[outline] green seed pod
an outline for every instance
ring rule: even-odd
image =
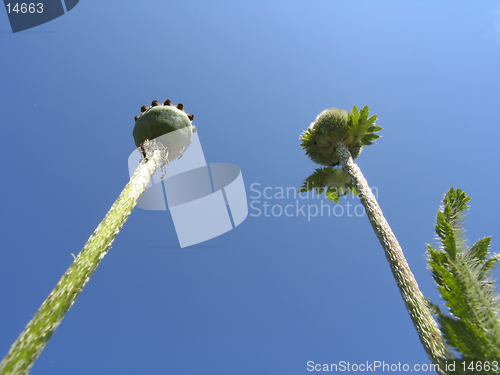
[[[140,147],[143,142],[147,140],[151,140],[167,133],[192,126],[191,122],[186,113],[173,106],[164,106],[159,105],[152,107],[137,118],[133,132],[133,135],[136,147]]]
[[[188,147],[191,142],[194,128],[191,122],[192,115],[184,113],[182,103],[176,106],[168,105],[162,105],[157,101],[153,101],[152,106],[148,108],[144,106],[140,110],[144,112],[140,116],[136,116],[135,126],[133,130],[133,135],[136,147],[140,148],[146,158],[144,146],[145,142],[165,135],[171,133],[171,136],[161,138],[166,140],[168,144],[166,144],[170,151],[168,159],[171,160],[179,156]]]

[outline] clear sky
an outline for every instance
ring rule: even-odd
[[[3,151],[0,222],[0,358],[6,352],[78,253],[128,181],[127,158],[134,148],[132,133],[135,115],[152,100],[182,102],[195,119],[207,161],[237,164],[241,168],[250,206],[248,218],[234,230],[199,245],[180,249],[169,211],[134,210],[106,256],[36,362],[31,374],[307,374],[307,362],[326,363],[381,361],[413,365],[429,363],[407,313],[381,247],[365,215],[316,216],[264,216],[263,206],[320,205],[318,198],[272,197],[280,188],[299,187],[316,167],[299,146],[299,136],[324,108],[369,105],[371,113],[378,113],[382,138],[362,151],[358,163],[371,186],[377,188],[379,204],[397,237],[424,294],[433,301],[441,303],[425,259],[426,243],[435,243],[434,223],[442,197],[451,186],[463,189],[472,199],[466,227],[470,242],[492,235],[494,252],[499,246],[499,171],[500,3],[496,1],[467,2],[327,1],[82,1],[68,14],[35,28],[12,35],[5,10],[0,12],[0,113]],[[360,204],[356,198],[339,202],[344,209]],[[268,198],[258,197],[267,186]]]

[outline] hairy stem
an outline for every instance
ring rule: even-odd
[[[126,221],[146,187],[151,177],[165,156],[166,150],[158,149],[148,155],[148,162],[141,162],[126,186],[72,264],[46,299],[14,343],[5,357],[0,363],[0,374],[27,374],[30,370],[67,312],[75,301],[92,274],[108,251],[116,236]]]
[[[426,352],[432,361],[437,364],[441,364],[443,360],[455,358],[454,357],[445,341],[437,324],[430,311],[406,260],[399,244],[384,216],[369,186],[360,169],[354,161],[348,149],[342,142],[336,146],[338,156],[344,170],[349,176],[356,188],[359,197],[366,211],[371,224],[384,250],[390,265],[392,272],[411,318]]]

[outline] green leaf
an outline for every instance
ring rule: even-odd
[[[441,239],[443,239],[445,235],[445,217],[443,213],[444,212],[439,211],[437,217],[437,225],[435,226],[435,230],[438,235]]]
[[[463,216],[463,212],[469,208],[467,204],[471,198],[466,195],[462,190],[450,188],[449,192],[446,195],[443,202],[445,208],[443,212],[446,217],[446,221],[450,223],[455,229],[459,229],[462,225]]]
[[[333,202],[338,203],[339,201],[339,197],[336,192],[328,190],[327,189],[326,196],[329,201],[335,201]]]
[[[427,244],[428,253],[430,257],[429,262],[433,261],[432,262],[432,264],[437,264],[443,266],[449,264],[449,257],[447,253],[438,250],[433,247],[432,246]]]
[[[439,319],[439,323],[441,324],[445,339],[447,339],[450,345],[456,348],[465,356],[479,360],[489,360],[496,357],[485,357],[485,352],[489,352],[488,348],[490,345],[489,341],[483,332],[473,325],[461,320],[457,320],[447,316],[441,316]]]
[[[499,261],[500,261],[500,254],[498,254],[495,256],[490,258],[486,261],[483,264],[481,268],[481,272],[484,273],[488,272],[492,270],[497,266]]]
[[[374,130],[370,130],[371,126],[374,124],[377,119],[377,114],[376,114],[374,115],[373,115],[369,118],[368,119],[365,124],[365,127],[368,128],[369,131],[373,131]],[[380,130],[382,129],[381,127]]]
[[[368,134],[363,138],[366,140],[375,140],[379,138],[380,136],[376,134]]]
[[[366,121],[368,117],[369,111],[369,109],[367,105],[365,105],[360,112],[359,121],[362,124],[364,124]]]
[[[444,222],[443,227],[444,231],[444,235],[442,238],[442,243],[445,250],[449,255],[451,259],[451,261],[456,261],[457,247],[455,235],[455,232],[451,226],[451,225],[446,222]]]
[[[368,129],[368,131],[374,133],[379,131],[383,129],[382,127],[378,126],[370,126]]]
[[[469,257],[476,258],[481,260],[485,260],[488,253],[491,240],[491,237],[486,237],[476,242],[470,249]]]
[[[359,113],[357,108],[355,104],[350,115],[351,117],[353,127],[354,125],[355,127],[358,123],[359,117]]]

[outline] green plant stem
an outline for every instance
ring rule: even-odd
[[[139,165],[128,183],[72,264],[46,299],[14,343],[5,357],[0,364],[0,374],[27,374],[45,347],[53,333],[75,301],[92,274],[108,251],[116,236],[128,218],[139,198],[146,189],[148,183],[161,161],[165,159],[165,150],[157,149],[148,154],[148,162],[141,161]]]
[[[426,352],[434,364],[442,364],[443,359],[450,359],[454,358],[442,335],[437,323],[431,313],[406,260],[399,244],[384,216],[369,186],[360,169],[354,161],[347,147],[342,143],[338,143],[336,147],[338,156],[344,170],[349,176],[357,191],[359,197],[366,211],[371,224],[383,248],[390,265],[392,272],[411,318]]]

